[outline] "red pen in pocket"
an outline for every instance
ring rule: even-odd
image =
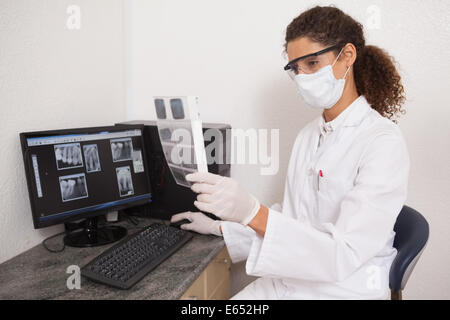
[[[319,188],[320,184],[320,178],[323,177],[323,173],[322,170],[319,170],[318,181],[318,191],[320,191],[320,186]]]

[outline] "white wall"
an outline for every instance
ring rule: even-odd
[[[286,0],[281,2],[254,0],[250,1],[172,0],[135,0],[126,3],[125,11],[126,49],[126,95],[128,119],[154,119],[151,95],[199,95],[203,121],[224,122],[238,128],[280,128],[280,171],[276,176],[260,176],[258,166],[234,166],[232,175],[267,205],[282,199],[284,180],[291,147],[297,133],[305,124],[319,114],[302,105],[291,82],[281,69],[284,64],[282,50],[285,29],[289,22],[303,10],[317,4],[335,4],[368,27],[377,26],[376,11],[380,10],[378,30],[366,28],[367,43],[382,46],[400,63],[400,69],[407,92],[408,100],[405,106],[409,113],[400,120],[400,126],[407,140],[412,161],[408,199],[406,203],[421,212],[428,219],[431,229],[430,241],[409,282],[404,294],[405,298],[431,299],[438,298],[450,299],[450,251],[447,246],[450,241],[450,220],[447,215],[450,208],[449,185],[450,178],[449,121],[450,114],[447,95],[450,88],[450,62],[448,58],[450,47],[450,2],[444,0],[438,1],[363,1],[359,0],[337,1],[308,1]],[[234,289],[238,287],[242,277],[242,270],[235,273]]]
[[[33,227],[19,139],[19,132],[76,127],[110,125],[124,119],[123,24],[123,5],[121,0],[38,0],[0,0],[0,9],[0,174],[1,206],[0,217],[0,263],[37,244],[44,238],[61,230],[61,227],[34,230]],[[67,6],[77,4],[81,9],[81,29],[69,31],[66,27],[66,22],[69,16],[66,12]]]

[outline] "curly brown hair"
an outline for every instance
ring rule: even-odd
[[[394,59],[383,50],[375,46],[365,44],[365,39],[362,25],[351,17],[335,7],[329,6],[324,7],[316,6],[304,12],[294,19],[287,27],[285,39],[285,51],[287,51],[287,43],[301,37],[306,37],[325,46],[342,45],[336,50],[335,55],[346,43],[351,43],[356,47],[357,57],[354,64],[354,78],[358,94],[364,95],[369,104],[384,117],[396,122],[395,117],[406,112],[401,106],[405,101],[405,95],[400,76],[396,69]]]

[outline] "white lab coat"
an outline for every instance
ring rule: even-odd
[[[225,242],[233,263],[247,259],[246,266],[247,274],[260,277],[235,296],[234,299],[384,299],[389,297],[388,275],[390,266],[397,252],[392,246],[395,234],[393,229],[396,219],[406,200],[410,161],[405,141],[397,125],[382,116],[369,105],[364,96],[360,96],[335,119],[325,124],[322,115],[304,127],[297,136],[289,163],[282,208],[270,208],[265,235],[261,237],[250,228],[234,222],[222,222],[222,229]]]

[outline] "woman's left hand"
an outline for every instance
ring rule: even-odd
[[[259,211],[260,207],[259,201],[253,196],[244,190],[237,181],[231,178],[209,173],[197,172],[195,173],[186,175],[186,181],[196,182],[190,187],[193,191],[199,194],[194,204],[200,210],[211,213],[223,220],[238,222],[246,226]]]

